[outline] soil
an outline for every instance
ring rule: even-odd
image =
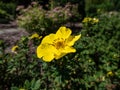
[[[9,23],[11,24],[0,24],[0,40],[3,40],[5,44],[5,46],[8,46],[8,48],[6,48],[5,52],[9,52],[10,51],[12,46],[14,46],[17,42],[18,41],[19,41],[22,36],[25,36],[29,34],[23,29],[22,28],[18,28],[18,26],[14,23],[15,24],[11,23],[13,24]]]

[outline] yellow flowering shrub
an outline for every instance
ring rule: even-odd
[[[56,33],[57,34],[50,34],[44,37],[41,43],[37,48],[37,55],[38,57],[43,59],[44,61],[48,62],[52,61],[55,57],[55,59],[58,59],[69,53],[77,52],[76,51],[76,49],[72,47],[77,40],[82,36],[80,35],[75,36],[71,35],[72,31],[70,29],[63,26],[64,27],[60,27]]]

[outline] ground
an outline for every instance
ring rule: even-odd
[[[12,23],[13,24],[0,24],[0,40],[3,40],[4,41],[6,46],[8,46],[8,48],[4,51],[9,52],[11,48],[11,47],[15,45],[18,40],[21,40],[19,39],[23,36],[29,35],[28,34],[24,29],[20,28],[19,29],[17,25]]]

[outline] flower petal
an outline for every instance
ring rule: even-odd
[[[49,44],[53,44],[53,42],[55,38],[55,34],[50,34],[46,36],[45,36],[42,41],[41,44],[48,43]]]
[[[54,58],[54,54],[52,53],[47,53],[45,54],[47,55],[43,56],[43,60],[46,62],[51,62]]]
[[[39,38],[39,35],[36,33],[33,34],[33,35],[28,38],[32,39],[35,38]]]
[[[13,52],[15,52],[17,48],[19,48],[17,45],[15,46],[13,46],[11,50]]]
[[[65,39],[69,37],[71,35],[72,31],[68,28],[64,27],[60,27],[56,33],[56,38],[61,38]]]
[[[60,55],[56,55],[55,58],[55,59],[59,59],[67,54],[65,53],[61,53]]]
[[[67,53],[68,53],[77,52],[75,51],[77,50],[72,47],[66,46],[62,52]]]
[[[55,55],[55,59],[59,59],[69,53],[76,52],[76,50],[72,47],[65,47],[65,49],[63,50],[61,50],[61,54],[59,55]]]
[[[66,41],[68,46],[73,46],[76,41],[81,37],[81,33],[80,35],[74,36],[70,36]]]
[[[54,59],[54,55],[58,52],[52,45],[46,44],[40,44],[42,45],[38,46],[37,50],[37,54],[38,58],[43,58],[44,61],[49,62],[53,60]]]

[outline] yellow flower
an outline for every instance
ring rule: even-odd
[[[84,18],[82,22],[85,23],[87,23],[94,24],[99,22],[99,19],[95,18],[85,17],[87,18]]]
[[[93,19],[89,17],[85,17],[82,22],[85,23],[91,22],[92,20]]]
[[[18,47],[16,44],[15,46],[13,46],[11,50],[12,52],[16,52],[16,51]]]
[[[81,37],[81,35],[73,36],[71,35],[72,31],[68,28],[64,27],[60,27],[58,31],[57,30],[56,34],[50,34],[44,37],[41,43],[37,48],[37,54],[38,58],[42,58],[44,61],[49,62],[53,60],[54,58],[57,59],[61,58],[62,57],[68,53],[71,53],[76,52],[76,49],[72,47],[77,40]]]
[[[104,81],[105,81],[105,76],[102,76],[101,80]]]
[[[33,35],[28,38],[31,39],[37,38],[40,39],[43,37],[41,36],[40,36],[36,33],[33,34]]]
[[[95,18],[93,18],[93,23],[98,23],[99,21],[99,19]]]
[[[112,71],[109,71],[107,74],[107,76],[113,76],[114,75]]]

